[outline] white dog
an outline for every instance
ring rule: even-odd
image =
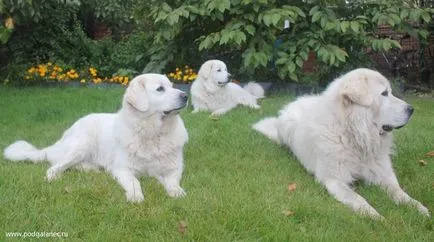
[[[264,97],[264,90],[259,84],[251,82],[246,85],[245,89],[234,83],[230,82],[230,75],[224,62],[217,60],[207,60],[201,67],[198,73],[198,78],[193,83],[191,87],[192,104],[194,109],[193,112],[204,111],[211,111],[213,116],[221,115],[236,107],[239,104],[245,105],[257,109],[261,107],[257,104],[257,99]]]
[[[322,183],[337,200],[349,206],[356,211],[377,218],[382,218],[372,206],[349,186],[352,182],[359,179],[381,186],[391,197],[397,203],[406,203],[414,205],[421,213],[429,216],[429,210],[418,201],[412,198],[403,191],[399,185],[393,170],[390,155],[392,151],[392,130],[404,126],[409,120],[413,111],[412,106],[392,95],[390,85],[387,79],[378,72],[367,69],[356,69],[333,81],[322,94],[302,97],[284,107],[277,118],[267,118],[255,124],[253,128],[279,143],[287,145],[300,161],[307,171],[313,173],[318,181]]]
[[[183,169],[183,147],[189,138],[182,120],[178,114],[180,109],[186,106],[188,97],[185,93],[172,87],[172,83],[165,76],[157,74],[144,74],[136,77],[132,80],[124,95],[121,109],[116,113],[100,113],[90,114],[76,121],[69,129],[65,131],[61,139],[51,146],[39,150],[25,141],[18,141],[6,148],[3,155],[8,159],[14,161],[30,160],[34,163],[47,160],[51,163],[51,167],[47,170],[46,179],[51,181],[59,177],[62,172],[71,167],[94,168],[103,168],[114,176],[126,192],[127,200],[133,202],[141,202],[144,198],[139,180],[135,177],[144,173],[158,179],[164,186],[170,197],[184,196],[186,192],[179,186]]]

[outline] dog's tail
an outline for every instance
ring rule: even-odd
[[[263,134],[272,140],[278,143],[281,143],[278,132],[277,125],[277,118],[273,117],[268,117],[270,118],[266,118],[253,125],[252,128]]]
[[[257,98],[264,98],[265,96],[265,92],[261,85],[257,83],[253,82],[250,82],[245,85],[244,86],[243,88],[248,92]]]
[[[34,162],[32,163],[37,163],[46,160],[47,153],[46,150],[48,149],[38,149],[31,144],[25,141],[21,140],[19,140],[12,144],[7,147],[4,151],[4,156],[5,158],[15,162],[28,160]]]

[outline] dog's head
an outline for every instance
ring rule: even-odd
[[[228,73],[225,63],[219,60],[208,60],[201,66],[198,73],[199,77],[203,79],[206,83],[211,84],[211,85],[221,87],[227,84],[230,80],[230,73]]]
[[[155,74],[143,74],[132,79],[124,95],[123,102],[123,107],[127,106],[144,114],[150,114],[148,115],[159,114],[166,116],[178,112],[187,105],[188,95],[183,91],[173,88],[173,85],[165,75]]]
[[[389,81],[377,71],[361,68],[349,72],[337,80],[339,90],[339,94],[346,107],[357,106],[369,109],[372,113],[374,121],[378,127],[383,132],[388,132],[402,127],[407,124],[413,112],[413,107],[409,104],[393,95]]]

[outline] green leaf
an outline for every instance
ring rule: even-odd
[[[404,8],[405,9],[402,9],[400,14],[400,18],[403,19],[407,18],[409,15],[409,11],[408,10]]]
[[[222,13],[227,9],[231,8],[230,7],[230,0],[219,0],[217,3],[217,9]]]
[[[277,65],[283,65],[287,63],[288,59],[286,58],[280,58],[276,60],[275,63]]]
[[[294,72],[296,68],[296,66],[292,60],[290,60],[289,62],[288,60],[287,67],[289,71],[290,72]]]
[[[306,61],[308,58],[308,52],[306,51],[301,51],[299,54],[304,61]]]
[[[396,26],[396,24],[400,24],[401,22],[401,18],[396,14],[393,13],[388,15],[389,17],[389,18],[393,19],[393,20],[395,24]]]
[[[234,40],[239,46],[243,41],[244,43],[246,40],[246,36],[243,32],[239,31],[237,31],[236,33],[235,31]]]
[[[162,10],[164,10],[166,12],[171,12],[172,10],[173,9],[169,6],[171,5],[169,5],[165,2],[163,2],[161,6]]]
[[[328,52],[324,47],[320,47],[318,50],[317,55],[318,53],[318,58],[324,62],[327,62],[329,53]]]
[[[167,21],[169,25],[173,25],[177,23],[178,23],[179,19],[179,15],[175,14],[171,13],[173,14],[169,14],[167,18]]]
[[[231,37],[230,33],[228,31],[224,31],[224,29],[221,33],[221,37],[219,43],[220,45],[224,45],[224,44],[228,43],[228,42]]]
[[[390,42],[386,40],[383,40],[381,46],[382,44],[382,49],[386,51],[386,52],[390,50],[391,48],[392,47]]]
[[[351,21],[350,24],[350,26],[353,32],[358,33],[359,33],[359,30],[360,26],[358,22],[356,21]]]
[[[327,22],[326,27],[325,25],[325,30],[328,31],[335,28],[337,24],[337,22],[333,22],[335,21],[331,22]]]
[[[334,65],[335,64],[336,54],[335,52],[334,54],[330,55],[329,63],[330,65]]]
[[[291,72],[289,74],[290,79],[295,80],[293,81],[298,81],[298,77],[295,73]]]
[[[304,64],[304,62],[302,58],[301,57],[297,57],[296,59],[296,63],[299,68],[302,68]]]
[[[267,14],[263,16],[263,21],[266,26],[269,27],[272,21],[271,15],[269,14]]]
[[[276,13],[277,14],[273,14],[271,17],[272,24],[275,26],[277,26],[278,23],[281,18],[281,15]]]
[[[345,62],[346,57],[348,57],[348,53],[345,51],[336,46],[335,51],[334,49],[334,53],[337,59],[341,62]]]
[[[348,29],[350,25],[351,24],[347,21],[342,21],[340,25],[342,32],[343,33],[345,33]]]
[[[430,33],[426,30],[423,29],[418,31],[418,35],[423,39],[427,39],[427,38],[429,34]]]
[[[248,33],[253,36],[255,34],[256,30],[254,26],[252,25],[248,25],[244,27],[245,31]]]
[[[431,20],[431,16],[427,11],[423,11],[422,13],[421,11],[421,16],[425,23],[429,23]]]
[[[391,39],[389,40],[391,44],[391,45],[393,48],[397,48],[401,49],[402,47],[400,44],[397,40],[393,40]]]
[[[410,20],[414,21],[418,21],[420,17],[421,13],[419,9],[412,9],[410,12],[409,16]]]
[[[208,48],[212,47],[213,43],[212,38],[214,38],[213,34],[209,35],[204,39],[200,42],[199,47],[199,51],[203,50],[204,49],[210,49]]]
[[[309,15],[311,16],[317,12],[319,12],[317,11],[321,8],[319,7],[321,6],[317,5],[315,6],[309,11]]]
[[[318,11],[314,13],[312,17],[312,23],[316,22],[321,18],[322,14],[322,13]]]

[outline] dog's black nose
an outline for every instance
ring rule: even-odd
[[[184,102],[186,102],[188,99],[188,95],[184,92],[183,91],[180,95],[181,100]]]
[[[414,108],[410,105],[408,105],[406,110],[409,115],[412,115],[414,111]]]

